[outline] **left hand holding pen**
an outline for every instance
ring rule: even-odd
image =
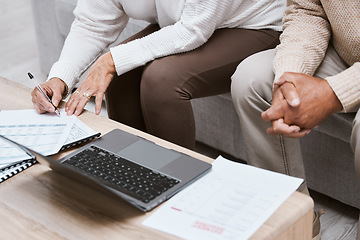
[[[65,110],[69,116],[73,114],[77,116],[80,114],[92,96],[95,96],[95,113],[100,114],[104,94],[106,90],[113,78],[116,72],[114,63],[110,52],[107,52],[98,59],[91,68],[88,74],[82,82],[79,87],[71,96],[67,102]]]
[[[277,82],[274,89],[272,106],[261,115],[264,121],[273,121],[273,126],[267,130],[269,134],[283,134],[288,137],[301,137],[311,129],[317,126],[330,115],[339,111],[342,109],[342,105],[326,80],[321,79],[309,76],[309,75],[298,73],[284,73]],[[297,126],[300,128],[292,132],[286,132],[286,126]],[[292,100],[294,100],[295,104],[291,105]],[[277,101],[273,101],[276,97]]]

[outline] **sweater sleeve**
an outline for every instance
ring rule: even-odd
[[[277,48],[273,64],[275,75],[275,79],[277,79],[285,72],[293,72],[304,73],[309,75],[313,75],[325,56],[331,34],[330,24],[327,19],[325,13],[319,0],[314,1],[308,0],[288,0],[288,4],[283,21],[283,32],[280,37],[280,44]]]
[[[360,62],[356,62],[349,68],[345,70],[334,76],[328,77],[326,79],[341,103],[343,107],[343,112],[347,112],[358,111],[360,104]]]
[[[123,12],[120,4],[115,0],[79,0],[74,11],[75,19],[73,23],[69,34],[66,39],[59,59],[51,68],[48,78],[57,77],[63,80],[68,85],[69,89],[73,88],[78,81],[81,75],[102,53],[110,44],[114,42],[125,27],[128,21],[128,16]]]
[[[173,54],[190,51],[200,46],[206,42],[214,32],[226,18],[227,12],[231,9],[232,1],[204,0],[186,0],[184,6],[184,8],[179,20],[175,24],[164,27],[157,31],[149,35],[122,45],[117,46],[110,49],[116,68],[117,74],[120,75],[157,58]]]

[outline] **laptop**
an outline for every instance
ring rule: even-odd
[[[211,164],[205,162],[177,151],[162,147],[148,140],[126,132],[119,129],[115,129],[110,132],[76,150],[70,154],[59,160],[36,153],[28,149],[32,153],[37,156],[37,160],[41,163],[49,165],[54,171],[97,189],[111,194],[121,198],[144,212],[151,210],[208,172],[211,168]]]

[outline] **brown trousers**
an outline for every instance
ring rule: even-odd
[[[247,57],[257,52],[275,47],[279,42],[279,33],[272,30],[253,30],[235,28],[216,30],[210,39],[202,46],[189,52],[162,57],[119,76],[114,77],[106,92],[106,104],[109,118],[146,132],[190,149],[195,149],[195,123],[191,103],[191,99],[226,93],[230,91],[231,77],[239,63]],[[150,25],[146,29],[127,40],[128,41],[145,36],[159,29],[157,25]]]

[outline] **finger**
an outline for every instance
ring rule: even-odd
[[[272,105],[269,109],[262,113],[261,116],[264,121],[273,121],[277,119],[271,119],[271,112],[279,106],[284,99],[284,98],[280,90],[279,91],[279,86],[275,85],[274,88],[273,94]],[[282,115],[281,117],[279,113],[279,118],[282,117],[280,118],[284,117]],[[271,130],[270,132],[272,132]]]
[[[35,108],[38,113],[43,113],[45,111],[43,105],[39,104],[39,101],[37,93],[38,89],[36,88],[34,88],[31,93],[32,99],[33,104]]]
[[[100,114],[102,106],[103,98],[104,93],[98,93],[100,94],[96,94],[95,101],[95,112],[97,115]]]
[[[55,108],[53,106],[41,92],[36,88],[37,89],[34,89],[35,102],[40,105],[43,110],[44,111],[51,112],[55,112]]]
[[[85,106],[89,100],[92,94],[88,92],[82,92],[82,89],[81,91],[80,88],[74,92],[71,96],[66,106],[66,109],[67,115],[71,115],[73,114],[77,116],[80,115]]]
[[[56,90],[57,91],[53,91],[53,94],[52,99],[51,99],[54,105],[54,106],[58,107],[59,104],[62,99],[62,93],[60,91]]]
[[[275,87],[277,88],[274,88],[272,101],[272,105],[278,104],[279,103],[284,100],[284,97],[281,91],[279,86]]]
[[[80,97],[80,93],[79,89],[76,89],[70,96],[67,102],[66,103],[65,108],[65,112],[68,112],[72,102],[76,99],[79,99]]]
[[[74,115],[77,116],[79,116],[83,110],[85,106],[89,100],[89,98],[82,96],[75,109]]]
[[[283,117],[284,117],[283,108],[283,103],[277,103],[279,104],[274,104],[267,110],[261,114],[262,119],[265,121],[271,121],[279,119]]]
[[[43,113],[43,109],[41,109],[36,99],[36,96],[35,91],[34,89],[31,93],[32,98],[32,102],[36,111],[40,114]]]
[[[310,133],[311,130],[309,129],[302,129],[301,131],[293,133],[285,134],[284,135],[285,137],[294,138],[301,138],[305,136]]]
[[[272,127],[267,129],[267,133],[271,135],[275,135],[284,134],[284,135],[289,134],[300,132],[300,127],[295,125],[290,125],[286,124],[282,118],[279,119],[272,122]]]
[[[35,103],[34,106],[36,111],[40,114],[47,112],[44,107],[40,104]]]
[[[49,110],[49,112],[55,112],[57,107],[58,106],[61,99],[62,98],[59,92],[61,91],[59,90],[57,90],[56,86],[51,87],[47,85],[44,84],[42,87],[44,91],[47,95],[52,103],[51,105],[53,110]],[[47,101],[49,102],[48,98]]]
[[[68,116],[74,114],[74,113],[76,110],[77,105],[79,101],[80,101],[82,97],[82,93],[80,92],[80,88],[79,88],[73,92],[69,98],[69,99],[66,104],[65,108],[65,112],[66,112]]]
[[[36,96],[35,91],[34,91],[31,93],[32,97],[32,101],[34,105],[36,111],[40,114],[47,112],[47,111],[44,106],[40,103],[39,103],[37,99],[37,94]]]
[[[289,72],[287,72],[283,73],[280,77],[280,78],[274,80],[274,84],[277,85],[281,85],[285,83],[286,82],[291,82],[295,83],[294,80],[295,82],[294,74],[293,74]]]
[[[297,92],[295,85],[289,82],[287,82],[282,85],[281,85],[280,89],[282,94],[290,106],[295,107],[299,106],[300,104],[300,98]]]
[[[70,97],[68,101],[67,102],[65,109],[66,112],[68,116],[73,115],[75,111],[77,105],[80,100],[80,95],[75,93],[73,93]]]
[[[67,85],[64,81],[59,78],[52,78],[46,82],[50,85],[48,86],[53,86],[50,88],[55,90],[54,91],[52,95],[52,101],[55,106],[58,106],[63,97],[65,92],[67,89]]]

